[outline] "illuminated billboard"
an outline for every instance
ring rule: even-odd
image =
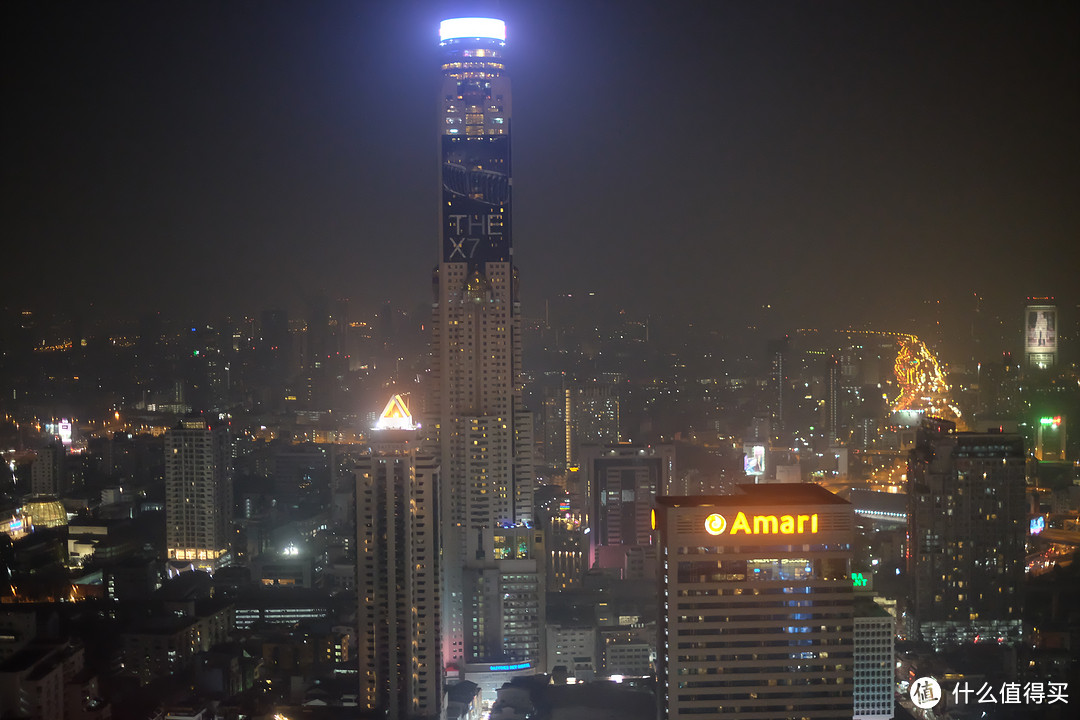
[[[765,474],[766,460],[766,449],[764,445],[748,444],[744,444],[744,470],[746,475],[751,476],[760,476]]]
[[[1056,306],[1044,305],[1028,305],[1025,312],[1025,353],[1030,357],[1039,356],[1055,356],[1058,350],[1058,338],[1057,331],[1058,327]],[[1054,358],[1050,357],[1048,362],[1053,363]]]
[[[1040,515],[1031,518],[1029,526],[1030,535],[1034,536],[1040,534],[1045,529],[1046,525],[1045,516]]]
[[[704,519],[704,528],[707,533],[714,536],[726,533],[733,536],[740,535],[775,535],[818,534],[820,516],[816,513],[810,514],[748,514],[742,510],[733,515],[729,514],[712,513]]]
[[[443,181],[443,262],[506,262],[511,259],[509,135],[472,137],[447,134],[442,137]]]
[[[63,445],[68,446],[72,445],[72,425],[70,421],[65,418],[60,421],[58,425],[58,433]]]

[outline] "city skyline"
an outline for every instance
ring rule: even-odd
[[[515,130],[518,262],[535,269],[522,289],[526,314],[538,315],[544,297],[595,290],[611,307],[734,324],[761,323],[762,305],[785,325],[899,324],[932,297],[965,305],[976,291],[1002,313],[1029,295],[1052,295],[1069,307],[1069,243],[1080,223],[1068,201],[1079,186],[1080,144],[1071,129],[1080,117],[1075,87],[1077,10],[1061,2],[1032,11],[999,5],[978,10],[909,3],[904,8],[692,3],[673,13],[649,6],[504,3],[524,117]],[[160,8],[121,3],[82,8],[6,7],[14,104],[11,162],[5,170],[5,234],[12,238],[10,303],[104,315],[241,313],[301,304],[316,290],[374,305],[387,299],[406,307],[422,304],[438,227],[430,200],[432,175],[431,40],[448,3],[413,2],[389,8],[361,3]]]
[[[467,2],[195,3],[176,8],[121,3],[4,12],[34,19],[15,47],[13,161],[5,170],[7,230],[31,234],[9,253],[11,301],[0,302],[0,602],[0,715],[99,719],[344,717],[395,720],[748,717],[887,720],[940,704],[939,712],[1053,719],[1067,716],[1080,620],[1068,603],[1080,590],[1080,437],[1080,315],[1067,247],[1080,215],[1072,206],[1080,98],[1063,95],[1080,48],[1068,35],[1080,11],[834,4],[712,4]],[[1017,237],[1047,232],[1043,246]]]

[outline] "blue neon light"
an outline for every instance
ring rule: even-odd
[[[524,663],[490,665],[488,669],[491,671],[510,671],[527,669],[531,667],[531,662],[522,662]]]

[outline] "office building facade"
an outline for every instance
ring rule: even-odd
[[[669,445],[610,444],[584,446],[581,451],[581,467],[585,474],[589,509],[588,521],[590,550],[589,565],[593,567],[621,569],[625,578],[629,555],[636,550],[653,547],[652,514],[657,496],[667,492],[675,473],[674,447]]]
[[[656,529],[661,556],[660,625],[658,636],[658,697],[661,718],[824,718],[848,720],[853,716],[853,591],[850,568],[854,533],[853,506],[819,486],[796,484],[740,485],[736,494],[720,496],[660,497],[657,502]]]
[[[1013,644],[1020,641],[1026,534],[1025,477],[1026,456],[1023,437],[1017,434],[956,432],[953,422],[931,418],[924,420],[908,462],[908,531],[907,572],[911,587],[909,615],[915,635],[941,649],[984,639]]]
[[[895,618],[883,611],[866,614],[857,609],[854,621],[854,720],[889,720],[894,717],[896,679],[895,662]]]
[[[504,21],[487,18],[454,18],[440,24],[440,39],[442,51],[439,138],[441,167],[440,260],[435,272],[430,381],[425,431],[436,448],[443,475],[438,498],[442,514],[444,572],[444,654],[448,662],[465,660],[463,569],[469,536],[484,528],[531,521],[533,489],[532,415],[524,409],[522,398],[521,319],[512,241],[510,140],[511,94],[504,54],[506,35]]]

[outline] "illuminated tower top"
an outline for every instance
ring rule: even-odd
[[[532,415],[523,407],[522,325],[512,247],[511,120],[511,83],[504,59],[506,28],[502,19],[469,17],[444,20],[440,27],[440,115],[437,128],[440,158],[439,262],[433,277],[432,359],[424,431],[428,441],[438,445],[440,470],[440,525],[443,543],[444,592],[443,596],[444,660],[450,662],[474,661],[475,646],[466,647],[464,567],[469,557],[469,540],[482,530],[531,520],[535,477],[532,452]],[[495,653],[502,659],[511,652],[509,646]],[[506,639],[514,633],[494,631]]]
[[[506,35],[505,22],[499,19],[475,17],[444,19],[440,24],[440,41],[442,45],[452,44],[475,39],[492,40],[497,41],[500,46],[505,44]]]
[[[467,262],[473,266],[488,262],[509,262],[512,254],[510,239],[510,83],[504,62],[505,24],[502,20],[487,18],[455,18],[441,22],[440,43],[444,51],[441,68],[443,79],[441,96],[442,116],[440,123],[443,197],[442,262]]]

